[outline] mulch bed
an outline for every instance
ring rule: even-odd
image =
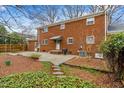
[[[98,70],[105,71],[109,71],[107,65],[105,61],[100,59],[95,59],[87,58],[77,57],[79,58],[74,58],[64,63],[64,64],[68,65],[77,66],[89,68],[92,68]]]
[[[91,72],[89,72],[75,68],[71,68],[69,72],[71,75],[81,78],[81,79],[89,81],[100,87],[105,88],[122,88],[123,86],[124,85],[120,82],[114,81],[114,78],[112,74],[108,74],[107,72],[107,74],[103,73],[98,74],[100,75],[96,74],[91,74]]]
[[[87,80],[92,82],[97,85],[101,87],[112,88],[123,87],[122,83],[120,82],[114,81],[114,76],[113,74],[108,72],[107,66],[105,61],[104,60],[96,59],[83,58],[79,57],[80,58],[74,58],[64,63],[66,65],[70,67],[70,71],[68,68],[68,71],[71,75],[80,77],[81,78],[84,80]],[[95,74],[94,73],[79,69],[80,68],[75,68],[77,67],[81,67],[92,68],[98,70],[98,72],[99,73]],[[102,71],[107,71],[107,74],[106,72],[102,73],[101,72]],[[100,74],[99,72],[100,71]]]
[[[27,57],[21,56],[17,55],[19,56],[7,55],[3,55],[1,56],[0,57],[0,77],[16,73],[26,72],[37,71],[41,69],[42,69],[43,66],[40,62]],[[4,61],[8,60],[12,61],[12,65],[8,66],[6,66],[4,62],[6,62]]]

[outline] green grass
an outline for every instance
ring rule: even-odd
[[[49,73],[50,75],[51,71],[51,64],[52,66],[51,62],[45,61],[41,61],[41,64],[43,64],[43,68],[42,71],[45,72]]]
[[[5,55],[5,53],[1,52],[0,51],[0,56]]]
[[[81,80],[81,79],[74,77],[73,77],[57,78],[53,76],[49,75],[48,74],[44,72],[39,71],[37,72],[32,72],[17,74],[10,75],[2,78],[0,78],[0,87],[3,88],[40,88],[38,87],[43,88],[91,88],[96,87],[96,86],[89,82]]]
[[[87,68],[83,67],[82,68],[78,67],[72,67],[65,65],[61,65],[61,66],[63,70],[66,74],[67,75],[73,75],[71,74],[72,70],[73,69],[77,69],[88,72],[91,74],[96,75],[101,75],[102,73],[101,72],[91,68]]]
[[[83,70],[91,73],[92,74],[96,74],[94,75],[100,74],[102,73],[96,70],[95,69],[82,67],[81,70]]]

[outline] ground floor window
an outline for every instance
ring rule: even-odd
[[[67,44],[73,44],[74,42],[74,38],[72,37],[68,37],[67,40]]]
[[[48,39],[44,39],[42,42],[42,45],[48,45]]]

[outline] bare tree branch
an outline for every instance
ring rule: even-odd
[[[101,11],[106,11],[108,16],[108,23],[109,25],[115,24],[115,23],[118,23],[119,21],[123,16],[124,15],[124,11],[123,12],[119,10],[121,10],[124,9],[124,6],[121,6],[121,5],[108,5],[108,6],[105,6],[105,5],[91,5],[91,6],[89,6],[89,13],[96,13]],[[119,15],[117,15],[117,12]],[[106,9],[105,7],[107,7]],[[118,12],[119,12],[119,13]]]
[[[85,6],[81,5],[65,5],[63,9],[62,8],[62,12],[64,16],[64,17],[68,19],[69,17],[69,19],[72,18],[83,16],[83,15],[85,12]]]

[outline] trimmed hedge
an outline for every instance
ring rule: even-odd
[[[30,72],[26,73],[23,73],[11,75],[4,77],[3,76],[0,80],[0,87],[3,88],[3,87],[6,88],[92,88],[97,87],[89,82],[85,81],[84,81],[78,78],[74,77],[73,77],[57,78],[53,76],[46,74],[48,73],[40,72]]]

